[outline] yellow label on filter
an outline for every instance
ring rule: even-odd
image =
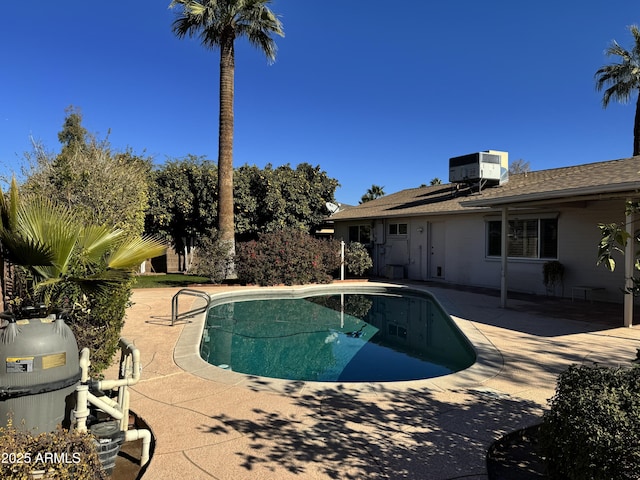
[[[29,357],[6,357],[5,366],[6,364],[6,373],[28,373],[33,372],[34,357],[33,356]]]
[[[42,370],[51,368],[60,367],[66,365],[66,352],[62,352],[55,354],[47,355],[42,357]]]
[[[6,357],[6,362],[9,363],[19,363],[27,361],[33,361],[35,357],[31,356],[28,356],[30,357]]]

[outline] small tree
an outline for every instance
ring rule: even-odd
[[[528,173],[530,170],[530,162],[522,159],[518,159],[510,163],[509,168],[509,174],[517,174]]]
[[[215,164],[206,158],[190,155],[182,159],[169,161],[151,173],[152,180],[150,188],[149,208],[147,212],[145,231],[150,234],[159,235],[174,247],[180,258],[182,271],[189,271],[192,261],[188,258],[193,256],[193,248],[201,236],[207,236],[217,221],[216,207],[218,200],[217,180],[218,170]]]
[[[74,215],[89,223],[96,224],[104,224],[124,230],[127,234],[140,235],[144,232],[144,220],[148,202],[149,175],[151,167],[151,160],[135,154],[131,151],[117,152],[113,150],[107,138],[99,139],[86,131],[82,124],[82,116],[78,108],[69,107],[62,130],[57,134],[63,149],[56,155],[47,153],[41,145],[34,145],[33,152],[26,154],[26,164],[22,170],[27,179],[21,187],[22,196],[33,194],[48,197],[74,210]]]

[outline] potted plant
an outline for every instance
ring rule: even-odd
[[[552,293],[555,295],[556,286],[561,285],[561,296],[563,295],[564,289],[563,283],[565,270],[563,265],[558,260],[545,262],[543,265],[543,282],[546,288],[548,294]]]

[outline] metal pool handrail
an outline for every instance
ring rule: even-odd
[[[210,302],[210,296],[205,292],[198,290],[186,288],[179,290],[173,297],[172,302],[171,325],[172,327],[175,322],[181,318],[186,318],[204,312],[208,309]],[[190,310],[182,313],[178,313],[178,299],[181,294],[185,295],[196,296],[205,299],[207,303],[205,306]]]

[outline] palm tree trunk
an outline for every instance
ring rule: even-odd
[[[235,254],[233,184],[233,144],[234,122],[234,73],[235,68],[234,53],[234,38],[233,33],[229,33],[223,40],[221,44],[220,75],[220,107],[219,130],[218,179],[218,227],[221,241],[227,244],[230,257]],[[235,273],[233,268],[227,278]]]
[[[636,103],[636,108],[634,126],[634,141],[633,156],[640,155],[640,93]]]

